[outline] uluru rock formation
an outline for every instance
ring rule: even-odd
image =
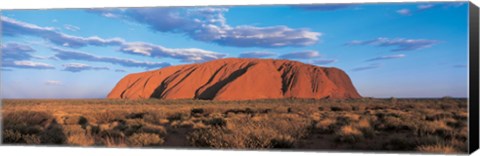
[[[128,99],[149,98],[172,99],[194,99],[217,100],[242,100],[265,99],[292,98],[308,98],[312,99],[333,98],[359,98],[361,97],[356,90],[347,74],[338,68],[328,68],[311,65],[295,61],[266,59],[250,59],[228,58],[203,63],[186,65],[172,66],[152,71],[130,74],[121,79],[109,94],[107,98],[124,98]]]

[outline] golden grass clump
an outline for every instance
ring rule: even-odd
[[[106,137],[101,137],[100,140],[101,144],[107,147],[128,147],[126,139],[123,137],[114,137],[108,136]]]
[[[358,129],[355,126],[351,125],[346,125],[348,126],[343,126],[340,130],[340,131],[336,133],[338,142],[353,143],[361,141],[362,138],[363,140],[363,133]]]
[[[146,146],[151,146],[160,145],[164,143],[164,141],[159,135],[150,133],[136,133],[129,137],[128,137],[127,141],[129,145],[137,147]]]
[[[371,128],[370,121],[367,119],[361,119],[359,122],[358,120],[357,127],[362,129]]]
[[[437,144],[433,145],[423,145],[418,147],[417,150],[421,152],[432,153],[452,154],[459,153],[453,146],[440,144]]]
[[[167,135],[167,131],[165,127],[164,126],[149,124],[145,124],[147,125],[143,125],[140,130],[143,132],[147,133],[151,133],[161,135],[159,136],[165,137]]]
[[[87,146],[91,146],[95,144],[95,140],[92,135],[75,134],[76,135],[72,135],[68,136],[67,141],[67,143],[72,145]]]
[[[327,118],[322,120],[321,120],[317,123],[315,125],[315,130],[319,132],[320,133],[333,133],[335,129],[336,119],[332,118]]]

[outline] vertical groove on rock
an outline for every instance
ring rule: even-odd
[[[227,66],[227,64],[225,64],[223,65],[214,72],[207,82],[208,83],[206,83],[197,89],[196,89],[195,93],[195,97],[193,98],[198,99],[199,99],[199,94],[200,94],[199,92],[204,89],[207,85],[211,84],[214,79],[219,73],[219,72]]]
[[[245,67],[237,70],[233,72],[225,79],[219,81],[213,85],[209,87],[202,92],[197,98],[199,99],[208,100],[212,100],[219,90],[224,86],[230,82],[234,80],[245,73],[248,69],[248,68],[252,66],[254,64],[250,64]]]

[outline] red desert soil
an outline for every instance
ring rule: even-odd
[[[311,98],[315,99],[330,98],[359,98],[361,97],[356,90],[347,74],[343,71],[337,68],[332,68],[320,67],[295,61],[266,59],[248,59],[228,58],[203,63],[174,66],[164,68],[152,71],[129,74],[119,81],[112,91],[109,93],[108,98],[123,98],[130,99],[149,98],[172,99],[194,99],[217,100],[243,100],[266,99],[291,98]]]

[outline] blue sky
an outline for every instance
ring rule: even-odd
[[[82,9],[20,10],[5,10],[1,11],[2,35],[2,61],[1,92],[3,98],[104,98],[123,76],[131,73],[157,69],[167,66],[202,62],[229,57],[289,59],[320,66],[337,67],[347,72],[360,94],[369,97],[441,97],[446,96],[467,97],[468,61],[468,3],[452,2],[450,3],[395,3],[361,4],[299,5],[204,7],[186,7]]]

